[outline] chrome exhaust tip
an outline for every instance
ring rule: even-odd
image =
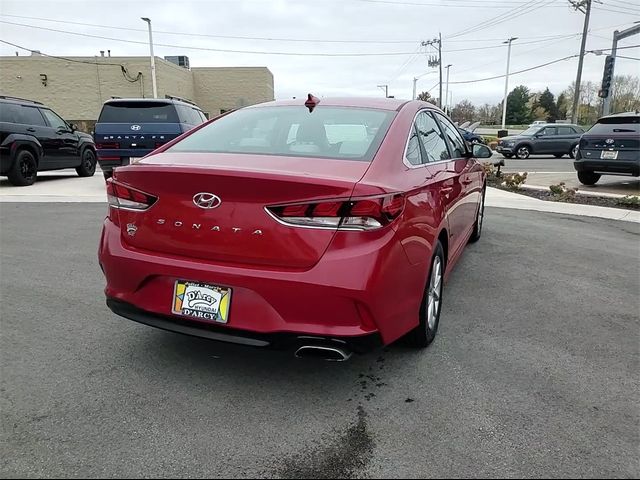
[[[327,346],[306,345],[297,349],[295,353],[295,358],[312,358],[321,359],[326,361],[341,362],[347,361],[352,356],[352,352],[337,347]]]

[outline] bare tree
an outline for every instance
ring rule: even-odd
[[[451,111],[451,118],[455,121],[460,122],[469,121],[473,121],[475,116],[476,110],[475,106],[469,101],[465,99],[458,103]]]

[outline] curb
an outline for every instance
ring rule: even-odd
[[[588,190],[583,190],[579,188],[578,189],[577,193],[581,195],[591,196],[595,197],[616,198],[623,198],[627,196],[635,196],[633,195],[628,195],[616,194],[604,192],[595,192]],[[544,186],[530,185],[524,184],[519,187],[525,189],[543,191],[550,191],[549,187]]]

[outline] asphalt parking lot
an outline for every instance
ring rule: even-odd
[[[95,256],[105,204],[3,203],[0,207],[0,263],[2,470],[2,477],[320,477],[640,477],[640,366],[638,316],[640,224],[493,208],[488,209],[483,239],[466,250],[446,288],[439,336],[429,350],[417,352],[398,345],[340,364],[295,360],[290,354],[229,346],[158,331],[114,316],[104,305],[102,276]]]

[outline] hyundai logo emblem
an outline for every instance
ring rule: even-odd
[[[206,192],[202,192],[194,195],[193,198],[193,203],[198,207],[204,209],[214,209],[220,206],[222,202],[220,198],[214,194]]]
[[[606,138],[605,143],[609,144],[613,144],[614,143],[614,139],[610,138],[608,139],[607,140]]]
[[[134,131],[138,131],[141,130],[141,126],[139,125],[131,125],[130,129]]]

